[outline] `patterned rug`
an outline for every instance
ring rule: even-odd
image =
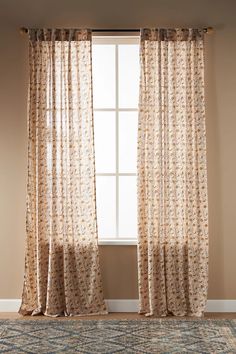
[[[0,320],[0,353],[15,353],[19,354],[24,353],[94,353],[146,353],[236,353],[236,320],[180,320],[172,319],[108,320],[52,320],[47,319],[31,320]]]

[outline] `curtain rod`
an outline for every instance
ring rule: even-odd
[[[92,29],[92,32],[140,32],[140,29],[134,28],[136,29],[127,29],[121,28],[123,29],[119,29],[115,28],[117,29]],[[205,33],[210,34],[213,32],[213,27],[204,27],[203,30]],[[29,30],[29,29],[25,27],[21,27],[20,29],[20,33],[23,34],[27,34]]]

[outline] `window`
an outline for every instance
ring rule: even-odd
[[[136,176],[138,109],[139,79],[139,37],[93,37],[93,84],[94,118],[96,173],[97,208],[99,243],[106,244],[135,244],[137,239],[137,203]]]

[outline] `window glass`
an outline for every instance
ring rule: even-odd
[[[99,241],[107,241],[111,242],[137,239],[137,189],[136,182],[138,113],[139,79],[139,37],[103,37],[93,42],[93,97],[96,176],[98,235]]]

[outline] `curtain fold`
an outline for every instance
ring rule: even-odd
[[[163,316],[170,314],[179,316],[188,315],[200,316],[204,311],[207,295],[208,273],[208,213],[205,122],[204,85],[204,36],[202,30],[188,29],[143,29],[141,33],[141,41],[140,56],[141,63],[138,150],[138,261],[139,283],[140,313]]]
[[[27,234],[25,268],[25,275],[21,307],[19,311],[22,314],[37,314],[42,313],[48,316],[102,314],[107,313],[103,297],[98,251],[95,188],[95,171],[92,98],[91,41],[91,32],[87,30],[50,30],[29,30],[29,59],[30,71],[28,117],[28,174],[27,197]]]

